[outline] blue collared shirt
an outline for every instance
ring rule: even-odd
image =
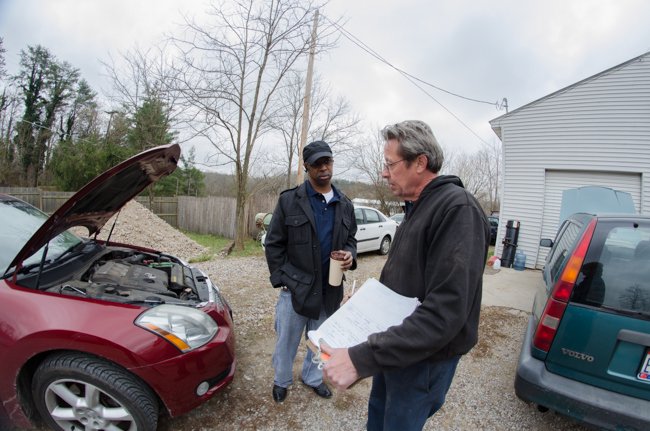
[[[307,183],[307,193],[309,197],[311,207],[313,211],[318,239],[320,244],[323,282],[324,287],[327,283],[329,272],[329,259],[332,248],[332,241],[336,207],[335,203],[340,201],[340,194],[333,185],[332,188],[334,194],[332,198],[329,202],[325,202],[325,197],[320,193],[314,190],[308,180]]]

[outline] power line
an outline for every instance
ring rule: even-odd
[[[40,124],[34,123],[27,120],[21,119],[22,120],[18,120],[18,122],[22,122],[34,126],[34,127],[50,131],[53,135],[57,135],[61,132],[44,126]],[[77,138],[76,142],[90,143],[94,143],[95,141],[90,140],[86,138]]]
[[[411,74],[399,68],[391,63],[380,55],[366,44],[364,43],[358,38],[338,24],[327,18],[330,23],[331,23],[350,40],[362,49],[395,70],[421,83],[451,95],[470,101],[492,105],[499,108],[499,102],[491,102],[464,96],[437,86]]]
[[[22,119],[18,121],[21,122],[26,123],[38,128],[50,131],[51,132],[56,134],[58,131],[53,130],[40,124],[35,123]]]
[[[455,114],[449,109],[436,99],[428,92],[423,88],[416,83],[412,78],[406,74],[403,75],[414,85],[438,104],[446,111],[451,115],[462,125],[471,133],[484,144],[489,146],[489,144],[482,138],[470,127]]]
[[[327,17],[323,15],[341,34],[358,47],[370,55],[393,69],[402,75],[421,91],[433,100],[451,115],[462,125],[483,143],[490,145],[484,140],[454,113],[418,84],[418,82],[457,97],[470,101],[492,105],[499,109],[503,106],[507,107],[507,99],[505,98],[501,101],[493,102],[489,102],[464,96],[444,89],[427,82],[397,67],[387,60],[374,50],[358,38],[338,24]]]

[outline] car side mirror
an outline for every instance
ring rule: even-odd
[[[541,239],[539,245],[543,247],[549,247],[549,248],[553,246],[553,241],[550,239],[544,238],[546,239]]]

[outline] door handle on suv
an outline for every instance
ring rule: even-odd
[[[625,329],[619,330],[618,337],[619,340],[641,345],[650,346],[650,334],[643,333]]]

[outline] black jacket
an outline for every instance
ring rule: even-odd
[[[475,198],[463,188],[461,180],[454,176],[439,176],[427,185],[399,227],[381,275],[380,281],[399,294],[410,297],[417,297],[422,304],[401,324],[381,333],[371,335],[366,342],[350,348],[349,355],[360,377],[366,377],[383,370],[402,368],[423,360],[436,361],[467,353],[477,343],[483,271],[486,260],[490,233],[487,218]]]
[[[291,291],[293,308],[298,313],[310,318],[318,319],[323,300],[328,317],[338,309],[343,296],[343,287],[322,286],[321,252],[314,217],[305,183],[299,186],[282,192],[274,211],[265,241],[265,252],[270,273],[270,280],[273,287],[285,286]],[[357,228],[353,203],[337,189],[341,200],[334,204],[336,208],[332,242],[332,250],[346,250],[351,252],[354,259],[352,269],[356,268],[356,235]]]

